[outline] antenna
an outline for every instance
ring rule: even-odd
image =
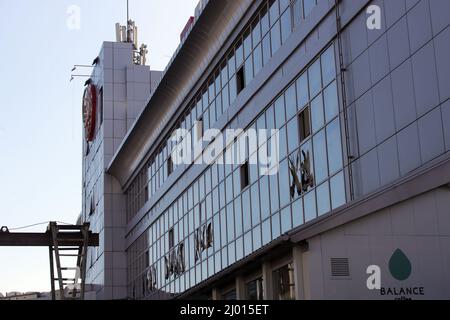
[[[129,0],[127,0],[127,23],[129,20]]]
[[[126,0],[127,19],[125,27],[119,24],[121,23],[116,23],[115,27],[116,35],[116,41],[118,42],[131,43],[133,51],[133,63],[140,65],[146,65],[146,55],[148,54],[148,50],[146,45],[138,46],[138,28],[136,25],[135,21],[131,20],[129,14],[130,14],[129,5],[129,0]]]

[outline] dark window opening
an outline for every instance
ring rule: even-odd
[[[274,300],[291,300],[295,299],[295,286],[293,270],[293,264],[289,264],[273,272],[273,282],[274,296]]]
[[[172,158],[173,157],[169,156],[167,162],[167,172],[169,177],[173,172],[174,168],[173,167],[173,163]]]
[[[246,299],[249,300],[263,300],[263,281],[262,277],[247,283],[246,286]]]
[[[299,127],[300,143],[301,143],[310,136],[311,132],[310,117],[309,107],[307,107],[300,113],[299,118]]]
[[[94,194],[92,194],[89,201],[89,215],[93,215],[95,212],[95,198]]]
[[[249,166],[248,161],[241,166],[240,170],[241,186],[241,190],[245,189],[250,183],[249,170]]]
[[[147,202],[149,199],[149,189],[147,184],[144,189],[145,198],[145,202]]]
[[[168,234],[169,240],[169,249],[172,249],[174,246],[174,229],[172,229],[174,228],[170,229]]]
[[[237,300],[236,290],[234,289],[233,289],[229,291],[224,293],[222,296],[222,299],[226,301],[235,300]]]
[[[245,73],[244,66],[242,66],[237,72],[236,76],[237,86],[237,94],[239,94],[245,87]]]
[[[149,253],[148,249],[145,253],[145,269],[147,269],[150,265]]]
[[[99,92],[98,104],[99,108],[99,127],[103,122],[103,88],[101,88]]]

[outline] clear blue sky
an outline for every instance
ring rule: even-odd
[[[69,81],[71,68],[75,64],[90,64],[97,55],[103,41],[115,41],[115,22],[126,23],[126,0],[0,0],[0,226],[18,227],[51,220],[74,223],[81,209],[81,99],[84,80]],[[155,70],[163,70],[179,43],[179,35],[188,19],[193,13],[198,0],[130,0],[130,17],[136,21],[139,28],[139,41],[147,44],[149,48],[148,64]],[[48,248],[0,248],[0,292],[19,291],[48,291],[50,286]],[[67,8],[76,4],[81,10],[80,30],[70,30],[67,26]],[[47,226],[43,225],[25,230],[43,232]]]

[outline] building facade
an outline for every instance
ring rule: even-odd
[[[93,252],[88,277],[98,288],[98,298],[130,299],[425,299],[450,297],[450,210],[450,62],[450,4],[445,0],[340,0],[211,0],[201,1],[189,29],[159,81],[152,86],[149,68],[142,71],[146,80],[141,97],[129,95],[138,92],[138,82],[118,77],[132,60],[127,60],[112,69],[110,99],[105,96],[107,81],[95,83],[97,88],[103,86],[103,120],[85,163],[83,219],[101,234],[101,247]],[[178,163],[173,159],[174,133],[184,128],[184,139],[195,143],[209,128],[224,132],[228,129],[257,130],[275,130],[240,151],[235,143],[223,143],[223,148],[214,154],[212,163]],[[262,158],[274,156],[273,141],[279,165],[271,175],[261,172]],[[125,121],[115,115],[130,107],[143,108]],[[106,122],[106,101],[110,101],[113,113],[109,128]],[[214,139],[199,146],[206,153]],[[241,161],[226,162],[238,156]],[[379,28],[372,23],[379,18]]]

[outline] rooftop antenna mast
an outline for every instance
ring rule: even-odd
[[[143,44],[139,47],[138,42],[138,28],[135,23],[135,21],[131,20],[129,14],[130,13],[129,8],[129,0],[126,0],[126,4],[127,20],[125,26],[121,26],[120,23],[116,23],[116,42],[133,43],[133,62],[138,65],[146,65],[146,56],[148,53],[147,45]]]

